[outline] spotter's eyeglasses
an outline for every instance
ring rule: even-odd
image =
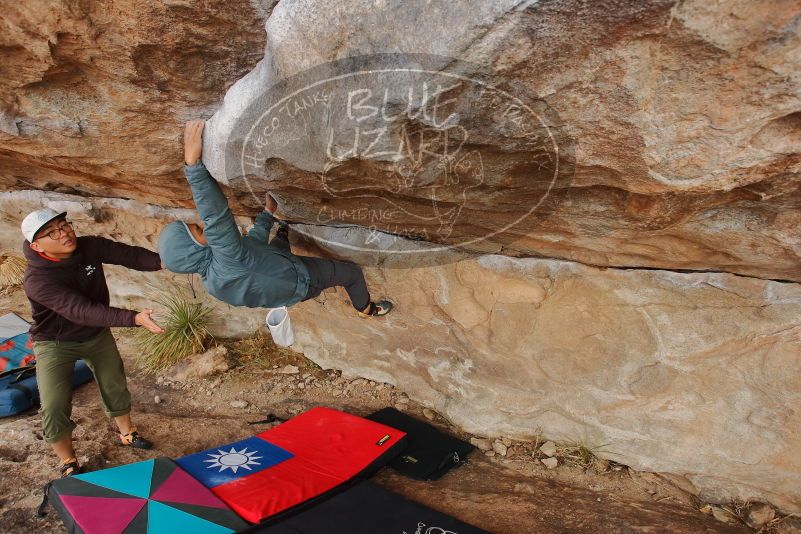
[[[40,237],[47,236],[52,240],[56,240],[63,234],[72,233],[74,230],[71,222],[64,221],[49,231],[39,236]]]

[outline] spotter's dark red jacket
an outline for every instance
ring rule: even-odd
[[[141,271],[155,271],[161,269],[160,256],[156,253],[140,247],[132,246],[95,236],[77,237],[77,249],[70,258],[59,260],[48,258],[31,249],[27,239],[23,245],[23,252],[28,262],[24,277],[24,289],[32,308],[33,324],[30,330],[32,341],[86,341],[100,334],[104,328],[115,326],[134,327],[137,312],[110,306],[109,293],[103,270],[103,264],[115,264]]]

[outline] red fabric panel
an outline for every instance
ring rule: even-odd
[[[324,493],[346,482],[358,474],[405,436],[403,432],[366,419],[330,409],[316,407],[257,436],[292,453],[294,457],[250,476],[212,488],[213,492],[238,514],[250,522],[255,523]],[[388,434],[388,439],[377,445]]]
[[[321,472],[311,463],[301,458],[294,457],[276,465],[247,477],[212,488],[213,492],[240,516],[250,522],[255,523],[332,489],[345,481],[324,472]]]
[[[150,496],[150,500],[160,501],[164,503],[170,503],[187,504],[222,509],[226,510],[229,508],[221,500],[212,495],[206,487],[180,468],[176,468],[162,484]]]
[[[405,436],[403,432],[363,418],[323,407],[316,407],[257,436],[315,464],[319,470],[340,478],[344,482],[356,475]],[[380,445],[376,444],[387,435],[391,436]]]

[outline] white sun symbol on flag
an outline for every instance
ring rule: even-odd
[[[247,452],[247,446],[240,451],[236,451],[233,446],[228,452],[218,449],[218,454],[208,453],[212,459],[204,460],[204,462],[212,463],[207,468],[219,468],[221,473],[226,469],[231,469],[235,475],[240,468],[251,470],[251,466],[256,466],[261,465],[257,460],[264,458],[256,455],[258,451]]]

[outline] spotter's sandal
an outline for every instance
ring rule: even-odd
[[[62,479],[73,475],[80,474],[84,472],[83,468],[80,466],[76,458],[73,457],[63,462],[60,468],[60,472]]]
[[[370,302],[367,311],[359,312],[359,316],[364,318],[374,316],[378,317],[383,316],[389,313],[393,309],[393,304],[390,300],[386,299],[382,299],[377,302]]]
[[[127,434],[120,434],[121,445],[123,446],[135,448],[140,449],[150,449],[153,447],[153,443],[138,434],[137,430],[133,430]]]

